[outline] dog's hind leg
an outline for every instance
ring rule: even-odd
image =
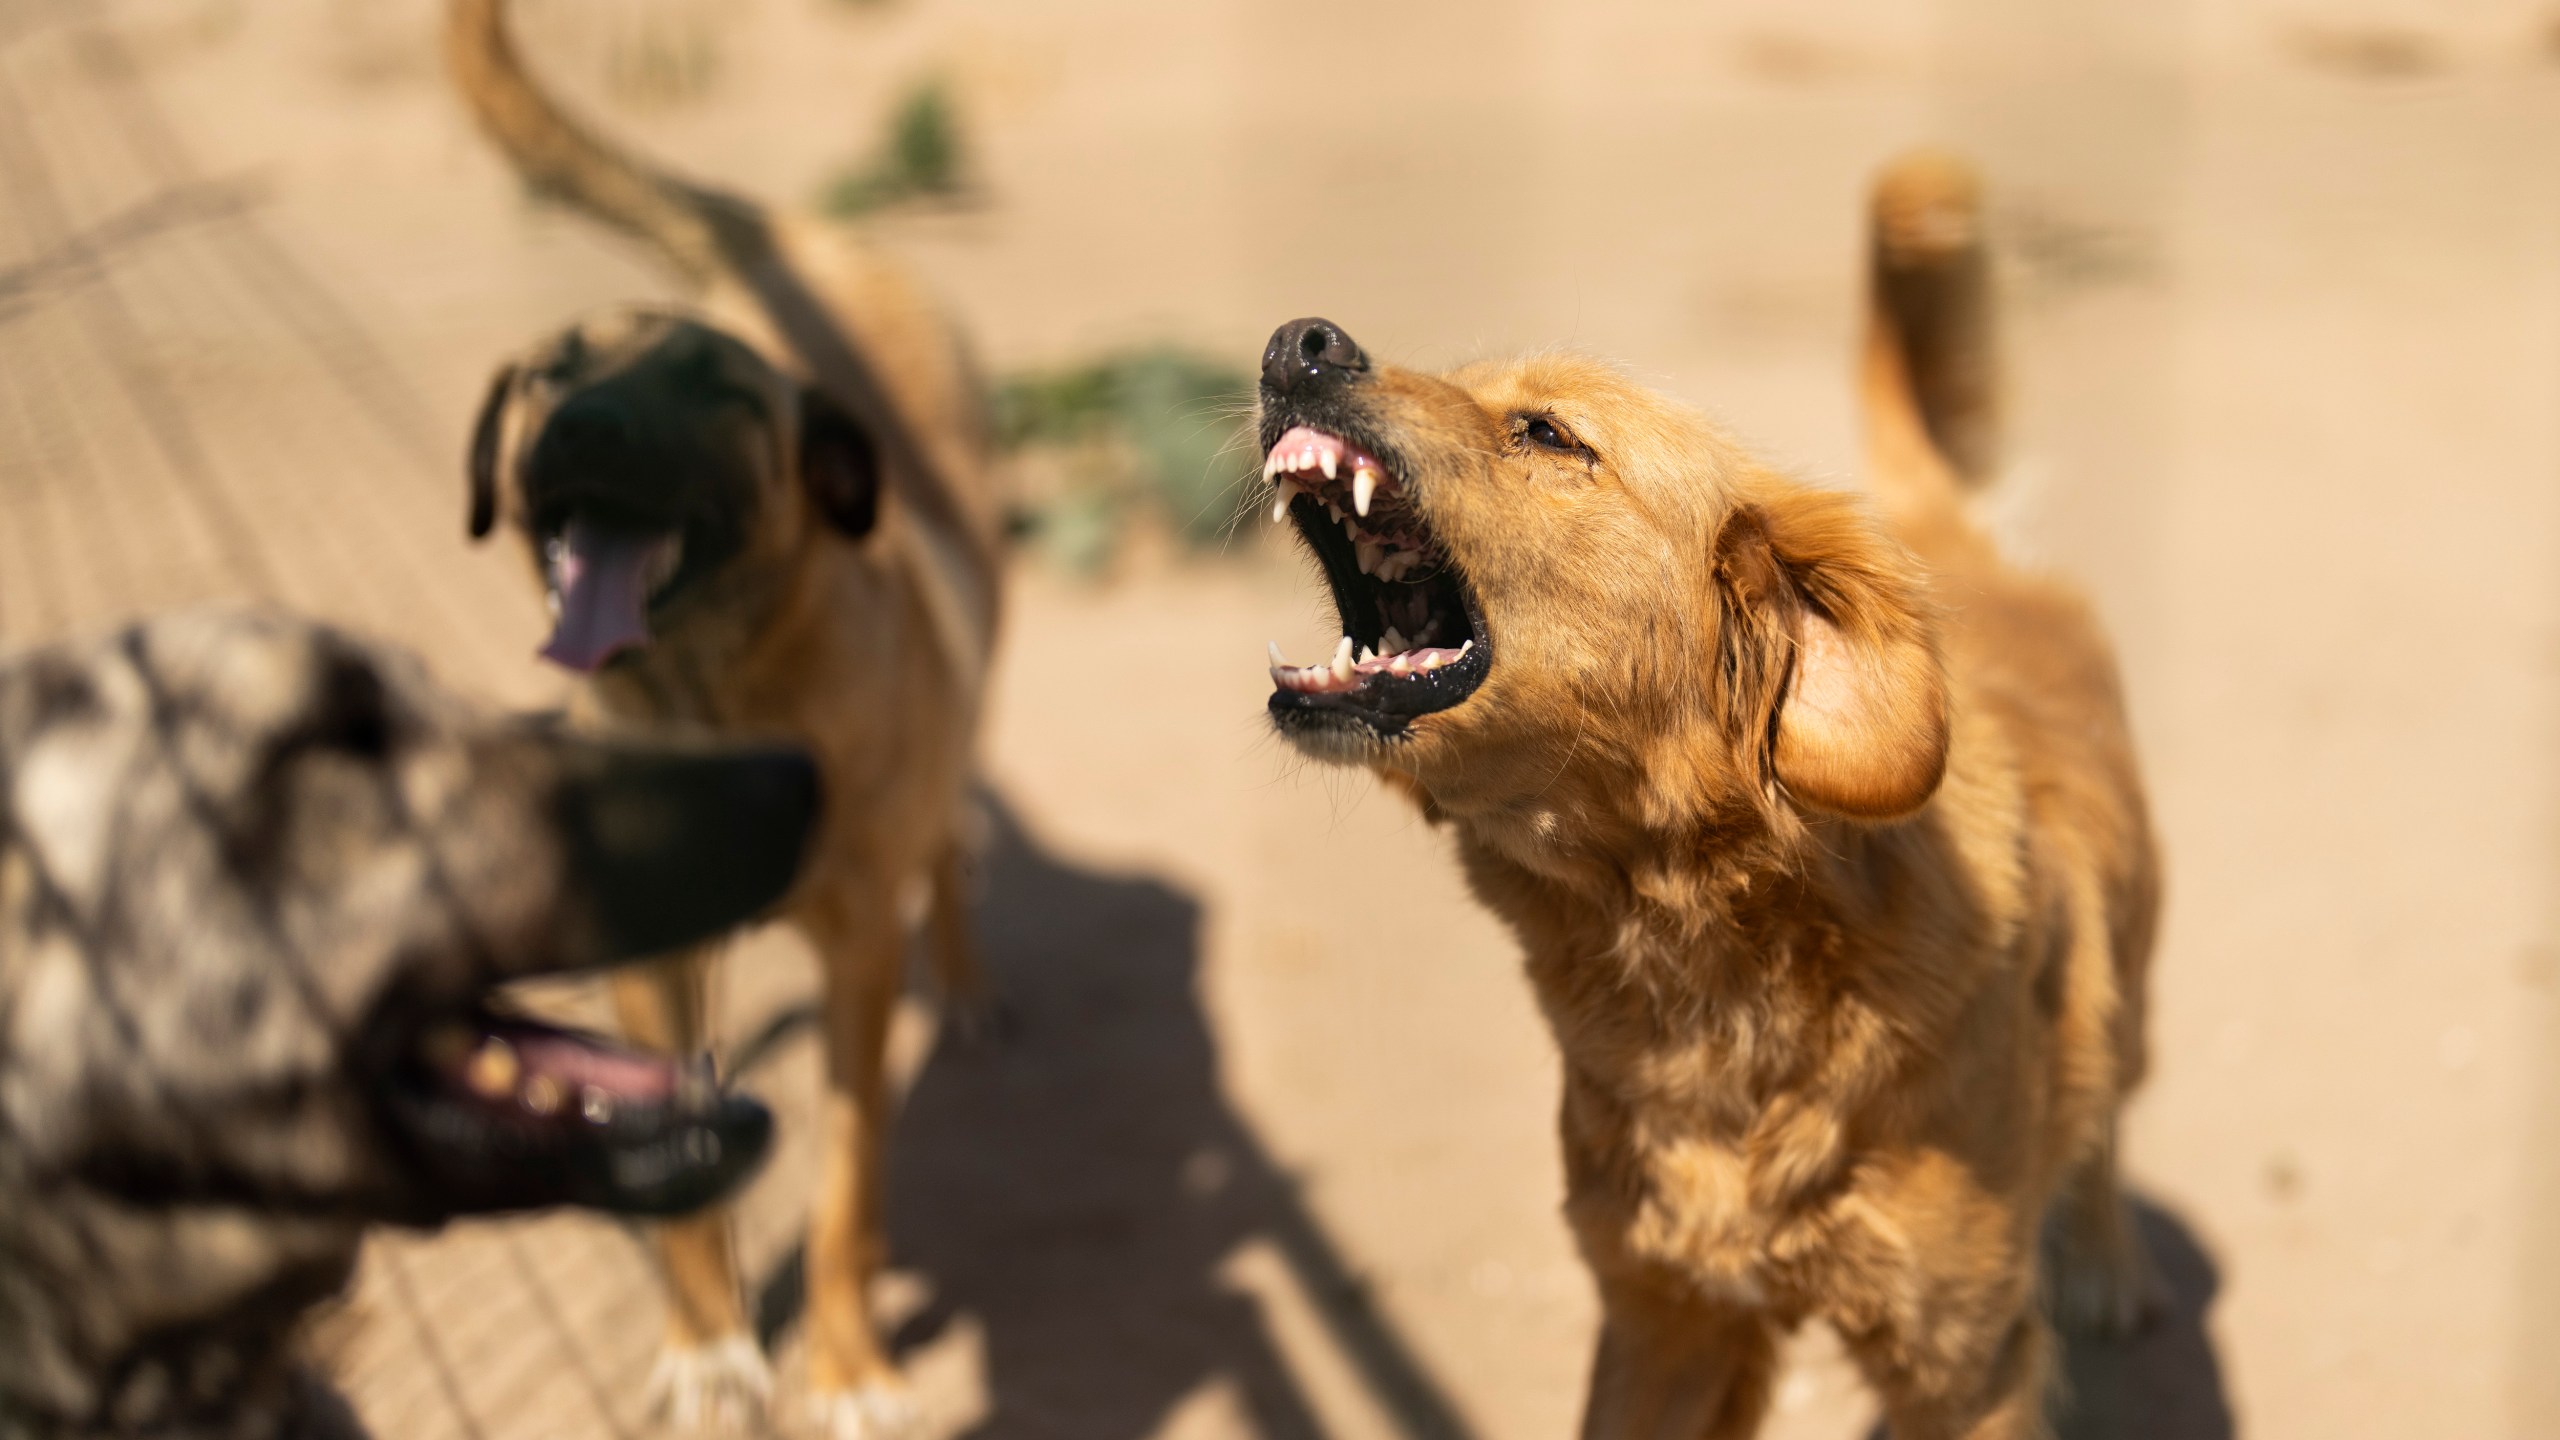
[[[663,1346],[647,1387],[646,1408],[673,1428],[688,1430],[752,1431],[761,1428],[771,1391],[770,1371],[749,1327],[741,1294],[730,1216],[723,1206],[655,1227],[654,1236],[664,1277],[667,1312]],[[716,948],[706,948],[618,973],[612,982],[616,1006],[625,1034],[637,1044],[687,1058],[705,1048],[710,1032],[708,985]]]
[[[891,1104],[885,1063],[889,1028],[901,987],[906,936],[890,887],[870,884],[867,876],[819,890],[804,903],[798,916],[819,956],[825,985],[826,1084],[819,1135],[821,1175],[812,1203],[806,1252],[807,1304],[805,1327],[810,1403],[824,1440],[877,1440],[912,1435],[921,1418],[876,1333],[869,1298],[870,1282],[885,1260],[883,1171]]]
[[[2114,1124],[2111,1120],[2100,1143],[2081,1161],[2047,1215],[2043,1240],[2047,1307],[2057,1326],[2069,1333],[2118,1338],[2135,1332],[2165,1301],[2120,1185]]]
[[[974,1043],[1002,1037],[1005,1027],[1000,998],[992,993],[981,963],[969,910],[971,902],[967,852],[964,843],[956,840],[947,847],[933,869],[927,936],[946,1032],[965,1042]]]

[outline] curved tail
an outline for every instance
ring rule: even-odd
[[[729,268],[741,231],[760,229],[760,216],[750,202],[686,182],[610,144],[568,116],[532,82],[507,32],[504,0],[453,0],[447,27],[447,53],[455,81],[480,124],[531,184],[580,208],[602,222],[648,242],[695,283],[704,283]]]
[[[1929,509],[1952,506],[1964,490],[1985,483],[1999,463],[1998,373],[1989,269],[1978,178],[1969,163],[1941,151],[1918,151],[1897,159],[1881,172],[1872,191],[1868,326],[1861,375],[1871,476],[1887,501]]]

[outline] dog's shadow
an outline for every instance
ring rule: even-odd
[[[1228,1264],[1251,1242],[1268,1243],[1323,1323],[1325,1339],[1405,1436],[1455,1440],[1472,1433],[1409,1346],[1371,1304],[1346,1260],[1221,1089],[1216,1045],[1198,996],[1200,906],[1161,881],[1080,870],[1042,852],[999,805],[976,920],[984,965],[1003,1006],[999,1038],[940,1041],[907,1095],[893,1147],[889,1222],[893,1266],[923,1275],[931,1298],[890,1340],[899,1353],[921,1350],[963,1317],[981,1329],[989,1408],[971,1438],[1149,1435],[1209,1381],[1223,1382],[1259,1437],[1318,1437],[1327,1432],[1253,1295],[1228,1278]],[[802,1292],[796,1254],[768,1277],[758,1311],[766,1337],[796,1321]]]

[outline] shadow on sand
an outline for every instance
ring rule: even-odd
[[[940,1043],[909,1091],[894,1147],[889,1225],[895,1265],[927,1276],[932,1298],[891,1340],[902,1353],[927,1345],[961,1315],[982,1326],[990,1408],[970,1440],[1109,1439],[1149,1435],[1204,1384],[1224,1380],[1259,1438],[1295,1440],[1327,1433],[1253,1294],[1226,1278],[1239,1251],[1259,1241],[1281,1256],[1324,1326],[1329,1343],[1401,1433],[1416,1440],[1465,1440],[1474,1433],[1446,1391],[1369,1298],[1355,1271],[1220,1088],[1216,1044],[1198,997],[1200,907],[1158,880],[1080,870],[1041,851],[999,803],[976,923],[988,975],[1005,1002],[1002,1040]],[[2229,1440],[2234,1431],[2203,1321],[2218,1278],[2209,1259],[2174,1216],[2138,1202],[2138,1219],[2173,1298],[2167,1313],[2131,1343],[2071,1347],[2060,1440]],[[766,1277],[756,1309],[766,1342],[798,1320],[803,1291],[796,1252]]]
[[[1402,1434],[1418,1440],[1464,1440],[1474,1434],[1436,1380],[1370,1300],[1356,1273],[1220,1088],[1215,1044],[1197,995],[1200,909],[1190,897],[1155,880],[1082,871],[1041,852],[998,803],[977,920],[984,964],[1003,1005],[1002,1039],[940,1042],[908,1093],[893,1146],[889,1226],[894,1265],[928,1277],[933,1297],[891,1340],[901,1353],[924,1345],[963,1314],[983,1327],[990,1409],[971,1440],[1143,1437],[1207,1382],[1224,1379],[1259,1437],[1312,1440],[1327,1433],[1251,1293],[1226,1279],[1227,1266],[1248,1243],[1269,1244],[1322,1321],[1328,1342]],[[796,1253],[768,1276],[757,1311],[766,1340],[797,1319],[803,1290]]]

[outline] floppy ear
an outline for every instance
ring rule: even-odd
[[[497,506],[496,475],[506,402],[519,369],[512,363],[502,366],[493,377],[474,424],[467,462],[469,497],[468,534],[475,540],[487,537],[494,524]]]
[[[880,484],[879,454],[870,432],[853,416],[813,386],[803,386],[798,471],[814,507],[838,532],[855,539],[869,534],[877,520]]]
[[[1722,665],[1728,721],[1765,760],[1769,773],[1801,807],[1875,821],[1906,815],[1928,801],[1943,775],[1948,741],[1947,692],[1916,564],[1887,540],[1849,496],[1804,490],[1738,509],[1727,518],[1716,542],[1716,573],[1725,604]]]

